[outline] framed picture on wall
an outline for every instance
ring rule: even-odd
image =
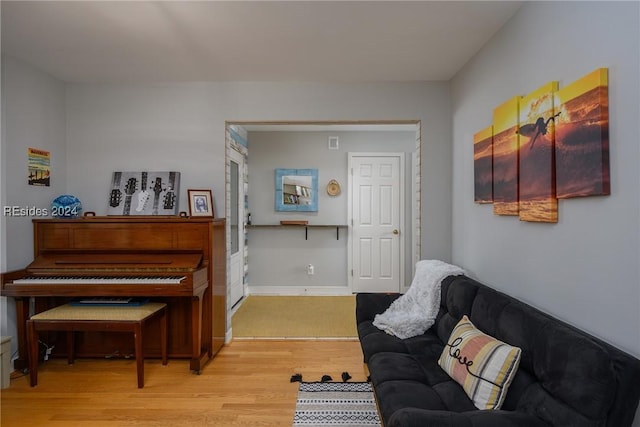
[[[189,215],[193,217],[214,217],[214,209],[212,201],[212,190],[206,190],[188,189],[189,209]]]
[[[108,196],[108,215],[177,215],[180,184],[180,172],[148,171],[115,171],[112,176],[111,190]]]

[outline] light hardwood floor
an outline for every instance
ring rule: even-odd
[[[68,366],[65,359],[54,359],[41,364],[38,373],[38,385],[34,388],[29,387],[28,376],[12,379],[10,388],[1,391],[1,427],[20,426],[247,426],[291,426],[295,410],[298,382],[290,383],[291,374],[301,373],[304,381],[319,381],[324,374],[331,375],[334,381],[341,381],[341,372],[348,371],[352,377],[351,381],[366,381],[366,372],[359,343],[355,341],[236,341],[224,347],[218,355],[207,364],[200,375],[190,373],[187,360],[171,359],[168,365],[163,367],[158,359],[145,360],[145,387],[138,390],[136,382],[135,359],[106,360],[78,359],[73,366]]]

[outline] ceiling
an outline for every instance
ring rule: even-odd
[[[452,78],[506,22],[524,2],[502,1],[183,1],[4,1],[0,2],[2,17],[1,27],[2,51],[19,58],[66,82],[268,81],[326,82],[446,81]]]

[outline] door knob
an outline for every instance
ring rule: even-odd
[[[399,230],[398,229],[394,229],[393,232],[394,235],[398,235],[399,234]]]

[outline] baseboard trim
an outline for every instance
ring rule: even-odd
[[[248,286],[249,295],[268,295],[291,296],[338,296],[351,295],[352,293],[348,286],[343,286],[273,286]]]

